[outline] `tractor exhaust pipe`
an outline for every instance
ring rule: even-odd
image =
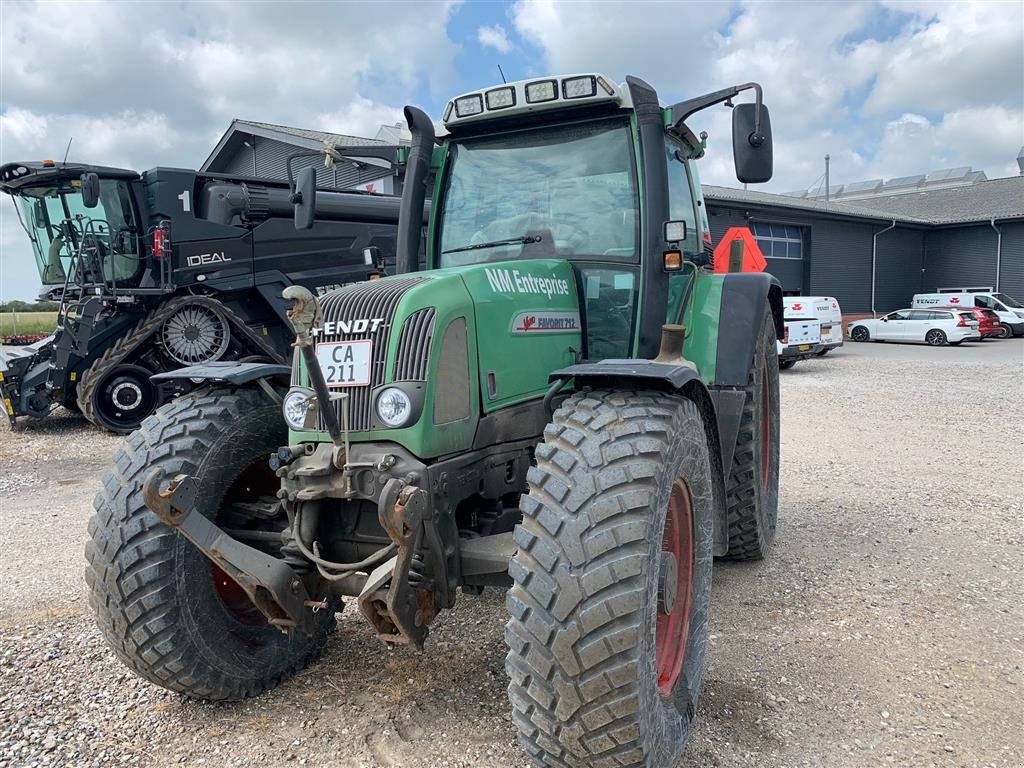
[[[396,259],[396,273],[403,274],[414,272],[418,266],[420,244],[427,179],[429,174],[435,136],[433,124],[428,115],[416,107],[406,106],[404,112],[411,134],[411,145],[406,167],[399,216]]]

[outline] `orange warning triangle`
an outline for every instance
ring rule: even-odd
[[[742,272],[763,272],[767,266],[767,262],[754,236],[748,227],[731,227],[724,235],[715,249],[713,255],[714,273],[729,273],[729,268],[731,245],[736,240],[741,240],[744,245],[744,252],[742,268]]]

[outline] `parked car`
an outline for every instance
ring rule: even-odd
[[[980,340],[979,323],[970,311],[951,309],[904,309],[887,314],[881,318],[853,321],[848,327],[850,338],[857,342],[876,341],[892,341],[923,342],[933,346],[958,345],[966,340]]]
[[[785,314],[801,317],[814,317],[820,321],[820,338],[821,348],[816,354],[821,356],[843,345],[844,339],[841,310],[836,298],[825,296],[812,297],[804,296],[788,296],[783,298]]]
[[[1000,321],[998,314],[993,310],[981,307],[971,307],[970,310],[974,318],[978,321],[979,325],[978,329],[982,339],[989,338],[1003,338],[1005,333]],[[940,309],[948,309],[952,310],[959,309],[958,307],[943,307]]]
[[[823,348],[821,342],[821,323],[817,318],[784,316],[784,336],[782,341],[778,343],[779,367],[783,371],[792,367],[800,360],[808,359],[819,354]]]
[[[940,290],[935,293],[914,295],[912,302],[912,308],[952,307],[968,309],[976,307],[991,309],[998,315],[1001,327],[1000,338],[1024,335],[1024,305],[1004,293],[994,292],[992,288],[949,288]]]

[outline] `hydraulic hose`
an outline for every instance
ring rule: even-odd
[[[301,527],[302,509],[298,508],[295,512],[292,528],[293,532],[293,539],[302,555],[315,564],[322,577],[328,580],[335,581],[345,578],[356,572],[365,570],[382,562],[398,548],[393,542],[360,561],[353,563],[338,563],[327,560],[320,556],[318,543],[314,541],[312,552],[306,545],[299,534]],[[339,573],[329,573],[328,569]]]

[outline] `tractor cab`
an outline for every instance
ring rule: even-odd
[[[0,190],[14,198],[17,215],[31,242],[42,285],[41,296],[80,295],[84,292],[105,292],[139,284],[145,262],[144,227],[140,222],[133,184],[139,177],[135,171],[77,164],[57,164],[50,160],[39,162],[16,162],[0,166]]]
[[[448,133],[430,152],[430,165],[435,177],[431,226],[427,245],[429,267],[437,268],[534,259],[563,259],[571,262],[584,330],[581,360],[655,356],[663,324],[684,322],[685,299],[697,268],[707,263],[703,248],[710,240],[696,160],[704,155],[706,134],[698,138],[684,123],[692,114],[711,105],[727,102],[743,90],[755,90],[756,102],[734,106],[733,145],[737,175],[741,181],[760,182],[770,178],[772,163],[770,124],[759,86],[749,83],[665,107],[649,84],[631,76],[622,84],[596,73],[514,82],[458,96],[447,103],[442,120]],[[423,133],[412,122],[414,146]]]

